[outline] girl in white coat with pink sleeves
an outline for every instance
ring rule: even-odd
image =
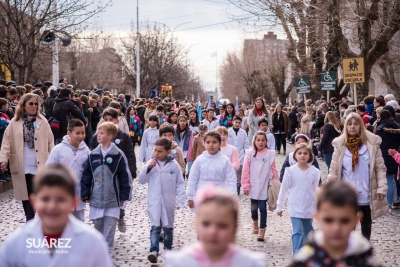
[[[267,146],[267,140],[266,133],[262,131],[259,131],[255,133],[253,140],[253,149],[246,150],[241,181],[243,190],[245,195],[250,197],[251,205],[251,215],[253,222],[253,234],[258,234],[257,239],[259,241],[264,241],[267,219],[267,209],[268,189],[269,181],[274,178],[279,179],[278,170],[277,172],[274,156],[275,158],[275,150],[270,150]],[[258,208],[260,211],[260,228],[258,228]]]
[[[188,266],[193,267],[213,266],[236,267],[264,267],[266,264],[266,258],[264,253],[250,251],[236,246],[234,242],[238,226],[238,215],[239,205],[237,201],[237,197],[233,195],[225,189],[208,184],[196,194],[196,214],[195,225],[199,241],[179,251],[175,251],[167,252],[165,256],[165,267],[184,267]],[[224,225],[223,229],[220,225]]]

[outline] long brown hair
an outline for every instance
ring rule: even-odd
[[[255,100],[253,109],[252,111],[254,116],[258,116],[258,112],[257,110],[256,103],[259,99],[262,103],[262,108],[263,114],[264,114],[268,117],[269,114],[265,106],[264,100],[260,97],[259,97]]]
[[[17,121],[21,119],[25,116],[25,106],[28,101],[33,98],[35,98],[37,101],[38,105],[41,103],[39,101],[39,96],[36,95],[31,93],[26,93],[28,94],[24,94],[21,98],[16,109],[15,118],[16,122]],[[38,117],[42,119],[42,120],[46,120],[44,116],[40,114],[40,107],[38,106],[37,107],[36,117]]]
[[[333,125],[335,127],[340,131],[341,130],[341,126],[340,122],[335,114],[337,112],[329,111],[328,111],[325,116],[324,123],[329,123]]]

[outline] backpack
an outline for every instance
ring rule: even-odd
[[[54,137],[57,137],[59,133],[60,129],[60,121],[54,118],[55,117],[50,117],[48,120],[48,122],[49,124]]]

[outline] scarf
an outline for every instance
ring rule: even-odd
[[[348,137],[346,144],[347,147],[352,154],[352,170],[354,173],[355,169],[355,168],[358,163],[359,151],[359,149],[362,145],[362,141],[360,133],[359,135],[353,136]]]
[[[24,142],[27,142],[28,144],[29,149],[34,149],[34,138],[35,130],[34,123],[36,120],[36,115],[25,115],[25,116],[23,119],[23,128]]]
[[[262,107],[261,109],[257,109],[258,116],[260,116],[260,118],[263,114],[263,112]]]

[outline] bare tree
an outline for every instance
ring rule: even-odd
[[[392,38],[400,30],[400,0],[352,0],[348,1],[340,0],[331,0],[327,1],[317,0],[227,0],[231,3],[253,16],[256,21],[269,25],[276,23],[275,19],[278,19],[279,24],[285,32],[290,43],[288,54],[289,58],[294,64],[297,75],[310,75],[313,82],[313,89],[319,88],[316,76],[321,70],[335,70],[340,67],[341,59],[349,57],[364,57],[365,63],[365,83],[359,86],[359,97],[361,98],[368,94],[368,82],[370,78],[373,65],[389,51]]]
[[[106,8],[110,3],[109,1],[103,6],[98,5],[95,0],[50,0],[46,1],[34,0],[1,0],[0,5],[0,60],[10,69],[11,73],[12,79],[18,78],[18,83],[22,84],[30,80],[33,70],[33,64],[38,54],[41,50],[50,52],[50,50],[44,48],[40,41],[42,32],[48,30],[58,33],[67,32],[72,35],[75,35],[84,29],[88,20]]]
[[[174,97],[182,99],[186,96],[196,95],[200,87],[200,83],[194,77],[186,63],[186,50],[177,40],[169,29],[164,25],[147,23],[144,30],[140,33],[140,63],[141,71],[140,75],[141,83],[141,94],[145,96],[149,95],[151,89],[161,90],[162,85],[168,84],[173,86],[173,93]],[[123,64],[124,75],[126,78],[126,82],[133,86],[136,86],[136,75],[135,71],[136,67],[136,34],[132,33],[130,38],[121,40],[123,47]]]

